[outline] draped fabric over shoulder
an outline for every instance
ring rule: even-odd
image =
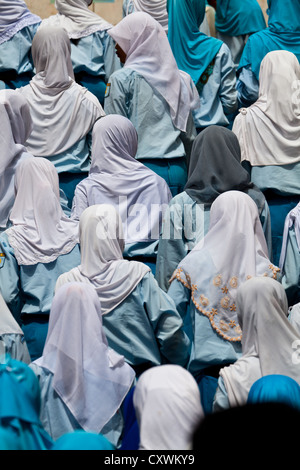
[[[259,96],[258,100],[248,108],[242,108],[233,125],[233,131],[237,136],[241,144],[242,161],[247,160],[252,166],[283,165],[293,164],[300,161],[300,67],[299,62],[293,53],[283,50],[269,52],[263,59],[260,67]]]
[[[13,225],[6,230],[10,245],[13,247],[18,264],[31,265],[38,263],[47,263],[57,259],[60,255],[69,253],[79,241],[77,222],[69,219],[64,213],[60,204],[58,174],[53,164],[46,159],[31,156],[22,162],[17,168],[15,176],[15,185],[16,195],[10,218]]]
[[[230,406],[240,405],[246,403],[251,386],[259,379],[264,376],[274,374],[281,374],[290,377],[300,384],[300,374],[295,343],[299,344],[300,336],[287,319],[288,311],[288,303],[284,288],[281,283],[269,278],[261,277],[248,280],[238,291],[237,300],[239,321],[243,332],[242,347],[242,356],[235,364],[221,369],[220,374],[224,381],[228,395]]]
[[[266,28],[266,22],[260,4],[255,0],[218,0],[216,4],[216,14],[215,21],[216,29],[222,33],[231,36],[248,35],[262,30]]]
[[[165,180],[149,169],[135,158],[138,144],[137,132],[130,120],[120,115],[107,115],[101,119],[94,125],[92,137],[92,156],[89,176],[79,185],[92,203],[113,204],[118,211],[123,223],[125,242],[145,242],[159,238],[162,219],[165,210],[171,198],[171,193]],[[79,210],[76,206],[76,195],[75,197],[75,206],[72,212],[72,217],[80,218]]]
[[[56,289],[66,282],[76,282],[91,283],[95,288],[101,303],[102,315],[104,315],[112,310],[124,300],[134,289],[150,268],[141,262],[123,260],[124,240],[122,222],[118,213],[112,205],[106,204],[89,206],[82,214],[80,219],[79,226],[81,254],[81,264],[77,267],[68,272],[61,275],[58,279]]]
[[[199,315],[205,315],[209,320],[213,329],[225,340],[235,342],[242,340],[242,333],[238,318],[238,307],[236,303],[237,288],[253,276],[268,276],[277,278],[280,269],[274,266],[269,261],[267,246],[256,205],[250,196],[240,191],[227,191],[216,198],[210,209],[210,224],[208,233],[179,264],[172,277],[171,282],[177,279],[191,291],[191,299],[194,304]]]
[[[262,31],[256,33],[250,37],[244,51],[239,65],[239,69],[246,67],[250,67],[257,80],[259,80],[259,73],[261,61],[267,53],[276,50],[286,50],[295,54],[300,62],[300,5],[299,1],[291,0],[268,0],[268,28]]]
[[[221,126],[209,126],[200,133],[195,139],[192,148],[189,165],[188,180],[184,189],[192,199],[201,204],[211,203],[221,194],[229,190],[238,190],[247,193],[256,202],[260,214],[264,206],[265,199],[261,191],[251,182],[249,173],[241,166],[241,151],[238,139],[232,131]]]
[[[33,121],[33,130],[26,143],[28,150],[35,156],[42,156],[46,157],[59,154],[70,148],[81,139],[87,135],[94,123],[104,112],[98,100],[84,88],[75,83],[71,59],[71,50],[70,41],[66,32],[63,28],[53,27],[43,27],[35,34],[32,44],[32,56],[37,73],[26,87],[20,88],[18,92],[22,93],[29,102]]]
[[[134,7],[135,11],[142,11],[148,13],[157,21],[161,24],[166,33],[168,32],[168,19],[167,4],[167,0],[133,0]]]
[[[42,357],[35,361],[38,366],[48,369],[53,375],[53,387],[80,425],[84,430],[99,433],[104,426],[116,413],[129,390],[136,374],[131,367],[125,362],[123,357],[108,347],[107,340],[102,328],[102,320],[101,305],[93,285],[84,285],[80,283],[67,283],[56,292],[52,303],[48,333]]]
[[[10,212],[12,208],[15,196],[14,189],[14,181],[16,168],[20,162],[29,156],[24,145],[32,130],[32,121],[29,106],[25,98],[21,96],[12,90],[0,90],[0,150],[1,155],[0,164],[0,227],[2,230],[6,228]]]
[[[1,0],[0,7],[0,44],[4,43],[13,37],[16,33],[22,29],[27,26],[36,24],[41,22],[41,18],[30,11],[27,6],[25,2],[21,0]]]
[[[169,105],[171,117],[175,127],[186,132],[187,121],[191,110],[199,105],[199,97],[197,91],[193,86],[189,75],[179,70],[171,50],[168,39],[161,25],[147,13],[143,12],[134,12],[123,19],[115,26],[109,30],[109,34],[126,54],[126,61],[124,65],[140,74],[165,100]]]
[[[163,365],[161,366],[153,367],[142,374],[139,379],[134,391],[133,400],[140,432],[140,450],[187,450],[191,449],[192,437],[193,432],[196,427],[204,417],[204,413],[201,402],[199,389],[197,383],[192,374],[182,367],[175,365]]]
[[[55,26],[64,28],[68,34],[69,38],[76,39],[82,38],[94,33],[94,32],[106,30],[112,27],[110,23],[106,21],[87,7],[92,3],[92,0],[55,0],[55,7],[58,13],[43,20],[41,27],[48,26]]]
[[[179,69],[183,70],[191,76],[195,86],[204,72],[211,63],[222,46],[222,41],[212,37],[210,37],[199,31],[199,27],[203,21],[205,14],[205,0],[168,0],[167,6],[169,18],[168,27],[168,38]]]

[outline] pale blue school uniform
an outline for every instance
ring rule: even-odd
[[[156,90],[138,73],[127,66],[111,74],[108,82],[104,105],[105,114],[119,114],[125,116],[132,122],[138,133],[138,147],[136,158],[164,179],[168,184],[173,195],[177,194],[182,191],[187,179],[186,148],[185,143],[194,139],[195,135],[194,125],[191,117],[188,126],[187,133],[183,136],[180,130],[175,127],[171,118],[168,104]],[[151,102],[151,108],[148,107]]]
[[[189,195],[185,190],[171,200],[165,214],[162,231],[159,242],[157,254],[155,276],[159,285],[163,290],[167,291],[169,287],[169,280],[180,262],[208,232],[209,226],[211,204],[199,204],[193,199]],[[272,247],[271,224],[270,211],[267,202],[265,201],[260,217],[270,256],[272,254]]]
[[[23,362],[30,365],[31,359],[25,339],[24,334],[20,333],[6,333],[0,335],[0,342],[2,344],[4,351],[3,357],[5,358],[9,357],[16,360]]]
[[[12,38],[0,44],[0,77],[5,83],[7,88],[15,89],[28,84],[33,76],[34,74],[34,67],[31,55],[31,47],[32,41],[40,23],[37,23],[32,25],[26,26],[15,34]]]
[[[206,413],[211,412],[213,399],[216,390],[219,372],[220,367],[234,363],[242,355],[242,347],[240,342],[225,341],[212,327],[210,321],[206,316],[199,313],[191,299],[191,291],[175,278],[171,284],[168,291],[169,296],[174,300],[176,307],[184,322],[186,330],[191,340],[191,350],[189,362],[187,368],[195,378],[198,384],[201,394],[202,404]],[[209,263],[212,261],[208,259],[207,264],[209,271]]]
[[[212,72],[207,82],[199,92],[200,100],[200,107],[192,112],[196,129],[200,130],[210,125],[219,125],[227,127],[231,127],[235,114],[238,108],[236,85],[236,75],[230,51],[227,45],[223,43],[220,48],[218,53],[216,54]]]
[[[45,430],[51,437],[55,441],[67,433],[83,429],[74,417],[68,408],[53,388],[53,374],[46,369],[41,367],[33,363],[29,365],[38,378],[41,391],[41,405],[40,420]],[[122,430],[124,425],[122,413],[120,409],[104,427],[100,432],[104,436],[116,447],[120,446]]]
[[[32,361],[42,356],[43,349],[48,329],[48,325],[50,310],[56,282],[58,277],[63,273],[79,265],[80,263],[80,254],[79,245],[75,246],[70,253],[59,256],[56,260],[49,263],[38,263],[35,265],[18,265],[14,252],[8,241],[7,235],[4,231],[0,236],[0,248],[1,252],[0,263],[0,291],[10,311],[23,330],[30,355]]]
[[[108,79],[113,72],[121,68],[120,61],[115,52],[115,45],[113,40],[108,34],[107,30],[97,31],[85,37],[78,39],[71,39],[71,58],[76,82],[85,87],[96,96],[102,105],[104,104],[104,96]]]
[[[166,363],[171,363],[186,366],[189,358],[190,342],[186,334],[183,330],[183,322],[175,306],[173,299],[160,289],[152,273],[148,272],[129,295],[116,307],[110,312],[102,316],[103,327],[109,346],[117,352],[125,357],[126,362],[135,369],[137,376],[148,368]]]

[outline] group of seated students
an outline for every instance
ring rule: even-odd
[[[224,433],[233,409],[240,413],[247,438],[258,412],[267,419],[262,432],[276,435],[281,425],[299,424],[300,402],[300,64],[300,0],[268,0],[268,23],[257,0],[167,0],[124,0],[122,19],[114,26],[92,11],[90,0],[55,0],[56,14],[42,20],[21,0],[0,2],[0,434],[0,450],[200,450],[217,424]],[[269,404],[278,421],[269,419]]]

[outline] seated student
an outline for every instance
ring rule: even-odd
[[[288,300],[289,306],[294,306],[300,302],[300,288],[299,283],[300,275],[300,234],[299,230],[300,214],[300,203],[291,210],[286,217],[283,230],[281,251],[279,260],[279,264],[282,274],[282,285],[284,286]]]
[[[163,27],[152,17],[144,12],[134,12],[124,18],[114,27],[107,32],[115,40],[118,53],[124,66],[110,77],[105,98],[104,107],[106,114],[120,114],[128,118],[137,130],[139,143],[136,158],[166,180],[173,195],[181,192],[186,182],[187,173],[186,158],[195,135],[195,131],[191,113],[191,109],[197,105],[199,98],[189,76],[178,69]]]
[[[251,182],[249,174],[240,164],[241,156],[240,147],[237,138],[233,132],[221,126],[210,126],[198,135],[193,143],[189,166],[188,179],[183,192],[175,196],[169,203],[169,207],[165,212],[161,236],[159,241],[155,276],[161,288],[167,291],[169,286],[169,280],[180,262],[204,236],[208,232],[210,209],[211,205],[217,196],[228,190],[240,190],[250,195],[257,205],[270,256],[272,255],[271,234],[271,224],[268,205],[262,192]]]
[[[243,0],[242,2],[239,0],[218,0],[216,4],[216,10],[215,25],[217,33],[217,37],[225,43],[230,49],[235,68],[237,70],[243,50],[250,35],[266,28],[266,22],[260,5],[257,0]]]
[[[223,409],[243,405],[247,403],[249,392],[253,384],[263,376],[275,374],[286,375],[300,383],[299,359],[295,347],[300,341],[300,335],[288,320],[288,305],[285,291],[281,283],[266,277],[254,278],[246,282],[239,288],[237,296],[238,317],[242,332],[242,356],[233,364],[220,370],[220,376],[213,406],[214,412]]]
[[[41,390],[41,421],[44,428],[55,441],[66,433],[77,430],[82,430],[104,435],[115,447],[119,444],[123,426],[122,414],[120,410],[121,405],[135,378],[135,374],[132,368],[125,362],[124,358],[108,347],[106,338],[102,325],[102,317],[101,306],[96,292],[93,286],[80,283],[68,283],[56,291],[52,304],[49,325],[49,330],[42,356],[33,362],[30,366],[38,377]]]
[[[265,56],[261,64],[260,74],[259,97],[255,103],[247,108],[242,108],[233,125],[233,132],[237,135],[241,149],[241,159],[244,166],[248,165],[252,180],[265,194],[270,210],[272,230],[273,262],[278,265],[282,242],[284,223],[286,216],[299,202],[300,194],[299,180],[300,176],[300,142],[299,138],[300,116],[300,100],[296,97],[300,96],[300,65],[295,55],[287,51],[272,51]]]
[[[179,366],[173,365],[162,365],[150,369],[144,372],[137,382],[134,392],[133,400],[140,432],[140,450],[191,450],[192,438],[196,425],[204,418],[204,414],[201,404],[199,389],[195,380],[191,374],[185,369]]]
[[[15,175],[15,201],[10,216],[11,226],[1,234],[0,239],[1,258],[0,277],[0,291],[8,307],[24,332],[30,355],[32,360],[41,355],[46,337],[51,304],[56,281],[60,274],[78,265],[80,259],[78,229],[78,223],[68,218],[63,212],[60,204],[59,195],[58,176],[53,164],[46,159],[31,156],[18,165]]]
[[[66,31],[71,42],[71,58],[76,82],[85,87],[96,96],[103,106],[106,84],[109,76],[116,70],[120,68],[121,64],[115,52],[115,48],[112,38],[107,34],[107,30],[113,26],[87,7],[92,4],[92,0],[55,0],[55,7],[58,13],[47,18],[42,21],[40,28],[44,26],[54,26],[63,27]]]
[[[13,90],[0,90],[0,119],[1,123],[0,140],[0,154],[1,158],[0,179],[0,232],[2,232],[10,225],[9,217],[15,198],[14,181],[16,168],[25,159],[31,156],[24,145],[32,130],[32,122],[29,105],[26,99]]]
[[[195,2],[191,0],[169,0],[168,5],[168,13],[169,17],[168,28],[168,38],[179,69],[183,70],[191,76],[200,96],[200,104],[193,112],[194,123],[198,132],[210,125],[221,125],[226,127],[231,125],[232,117],[237,110],[236,75],[229,48],[221,41],[213,37],[209,37],[199,31],[199,26],[203,20],[205,13],[205,0]]]
[[[91,284],[96,288],[101,305],[104,330],[110,347],[124,356],[126,361],[134,368],[138,375],[147,368],[167,362],[185,366],[188,361],[190,343],[182,328],[183,322],[175,307],[173,300],[159,288],[149,267],[141,262],[125,260],[122,255],[124,248],[124,237],[121,219],[114,206],[105,204],[91,206],[82,213],[79,225],[81,260],[78,266],[58,278],[56,288],[67,282],[76,281]]]
[[[35,375],[28,365],[23,362],[9,358],[5,362],[0,364],[0,446],[1,450],[23,450],[27,451],[36,450],[50,450],[53,445],[53,441],[43,428],[39,416],[41,408],[41,395],[38,381]]]
[[[9,357],[15,360],[21,361],[27,364],[31,363],[31,360],[25,339],[24,334],[22,330],[12,315],[7,306],[1,294],[0,295],[0,362],[5,361]]]
[[[27,86],[17,89],[28,101],[33,122],[33,130],[26,142],[26,146],[29,152],[36,157],[43,157],[49,159],[54,165],[59,174],[60,186],[64,191],[71,206],[75,186],[87,173],[89,169],[90,147],[90,132],[97,119],[104,115],[104,111],[96,97],[86,89],[75,82],[70,55],[70,41],[66,32],[62,28],[44,27],[37,32],[32,43],[32,56],[36,70],[36,74]]]
[[[291,0],[268,0],[268,27],[250,36],[244,49],[238,69],[237,89],[239,104],[242,106],[247,107],[254,103],[259,97],[260,67],[262,60],[269,52],[277,50],[286,50],[295,54],[300,62],[300,5],[299,1]],[[280,67],[281,71],[284,68]]]
[[[171,198],[171,194],[167,182],[134,158],[138,147],[137,133],[131,121],[121,115],[107,115],[96,123],[93,129],[92,139],[91,165],[88,177],[81,181],[76,187],[72,207],[71,217],[78,220],[85,209],[92,205],[105,203],[114,205],[121,217],[123,223],[125,238],[125,248],[122,256],[131,259],[140,258],[149,265],[155,273],[156,255],[162,220],[165,210]]]
[[[34,67],[31,55],[31,47],[33,38],[41,21],[40,17],[31,13],[24,1],[20,0],[1,0],[0,7],[0,78],[5,84],[5,88],[10,88],[14,89],[22,86],[28,84],[34,74]]]
[[[235,362],[240,356],[242,352],[242,332],[239,324],[238,309],[236,302],[237,288],[244,283],[252,276],[264,276],[277,277],[279,268],[273,266],[269,259],[267,247],[259,217],[257,206],[250,196],[241,191],[227,191],[218,196],[213,203],[210,210],[210,226],[206,235],[181,262],[172,276],[168,294],[175,302],[176,307],[187,325],[190,320],[192,324],[192,332],[191,336],[192,346],[188,369],[195,377],[201,388],[201,397],[206,411],[210,411],[220,368]]]

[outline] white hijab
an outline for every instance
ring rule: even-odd
[[[240,114],[236,117],[232,130],[237,135],[241,147],[242,159],[250,162],[252,166],[281,165],[293,164],[300,161],[300,65],[295,55],[288,51],[280,50],[270,52],[265,56],[261,64],[259,79],[259,98],[251,107],[240,109]]]
[[[159,238],[163,215],[172,196],[168,186],[164,179],[156,174],[134,158],[137,150],[138,142],[137,132],[130,120],[120,115],[109,115],[102,118],[94,125],[92,137],[92,156],[89,177],[79,184],[84,188],[89,205],[100,204],[113,204],[119,213],[123,223],[125,243],[142,242]],[[73,207],[72,217],[79,218],[80,214],[76,211],[76,207]]]
[[[28,26],[39,23],[42,21],[40,17],[30,12],[25,2],[21,0],[0,0],[0,44],[4,43],[10,39],[18,32],[25,27]]]
[[[94,288],[90,285],[85,286],[80,283],[68,283],[57,291],[52,302],[48,332],[42,356],[33,363],[50,371],[53,375],[53,387],[62,400],[84,430],[99,433],[107,422],[114,416],[132,385],[135,375],[134,370],[124,361],[124,357],[118,354],[109,347],[102,326],[101,306]]]
[[[105,204],[101,204],[88,207],[81,215],[79,225],[81,257],[81,264],[77,267],[68,272],[61,275],[57,280],[56,289],[66,282],[78,282],[91,283],[96,289],[101,305],[103,315],[108,313],[116,307],[130,294],[145,275],[151,269],[143,263],[124,260],[122,255],[124,248],[124,239],[121,219],[115,208],[111,205]]]
[[[261,277],[251,279],[239,288],[237,298],[239,321],[243,332],[242,347],[242,357],[232,365],[221,369],[220,374],[224,381],[231,407],[246,404],[249,391],[253,383],[263,376],[274,374],[280,374],[288,376],[300,383],[300,375],[299,358],[295,356],[300,343],[300,336],[287,319],[288,311],[288,305],[284,287],[278,282],[273,279]]]
[[[167,0],[133,0],[134,7],[135,11],[143,11],[150,14],[154,19],[160,23],[166,33],[168,32],[168,23]]]
[[[282,242],[281,252],[279,262],[279,266],[283,273],[284,271],[284,266],[285,260],[288,241],[289,232],[292,227],[294,228],[298,249],[300,249],[300,203],[298,203],[297,206],[292,209],[287,215],[285,219]]]
[[[25,98],[21,96],[13,90],[1,90],[0,93],[0,152],[1,156],[0,161],[0,227],[3,231],[7,225],[9,215],[12,208],[15,196],[14,191],[14,184],[15,172],[18,164],[30,155],[26,151],[24,144],[32,130],[32,121],[29,106]]]
[[[167,37],[161,25],[147,13],[143,12],[134,12],[121,20],[117,25],[110,29],[108,33],[126,54],[126,60],[124,66],[133,70],[140,74],[165,100],[168,104],[170,109],[170,114],[175,127],[185,132],[189,114],[191,110],[199,105],[199,95],[191,80],[190,76],[184,72],[179,71]]]
[[[6,230],[9,242],[13,248],[15,256],[19,265],[31,265],[39,263],[47,263],[56,260],[58,256],[69,253],[79,241],[78,228],[78,223],[68,218],[64,213],[60,204],[58,174],[53,164],[46,159],[30,156],[18,165],[15,175],[15,201],[11,212],[10,219],[13,225]]]
[[[71,48],[69,39],[66,32],[62,28],[44,27],[39,30],[34,37],[32,44],[32,56],[36,70],[36,74],[28,85],[18,90],[29,101],[33,123],[33,130],[26,143],[29,152],[36,156],[42,156],[46,157],[59,154],[67,150],[88,134],[94,123],[104,112],[98,100],[84,88],[73,81],[74,76],[71,59]]]
[[[97,31],[101,31],[106,30],[112,27],[112,25],[106,21],[97,14],[90,10],[88,7],[92,2],[92,0],[56,0],[55,4],[58,14],[51,16],[43,21],[40,27],[49,26],[57,26],[65,29],[70,39],[78,39],[92,34]]]
[[[204,412],[202,408],[199,389],[197,383],[191,373],[182,367],[177,365],[163,365],[150,368],[140,376],[134,391],[133,400],[140,432],[140,450],[190,450],[192,447],[192,440],[193,432],[199,423],[204,417]]]
[[[212,328],[224,339],[228,341],[241,341],[242,333],[238,320],[238,309],[236,302],[237,288],[251,277],[256,276],[270,276],[276,278],[280,269],[273,266],[268,257],[268,251],[256,204],[246,193],[239,191],[228,191],[217,197],[211,206],[210,213],[210,226],[207,234],[181,262],[171,278],[171,283],[175,278],[191,290],[191,298],[198,312],[206,316],[210,321]]]

